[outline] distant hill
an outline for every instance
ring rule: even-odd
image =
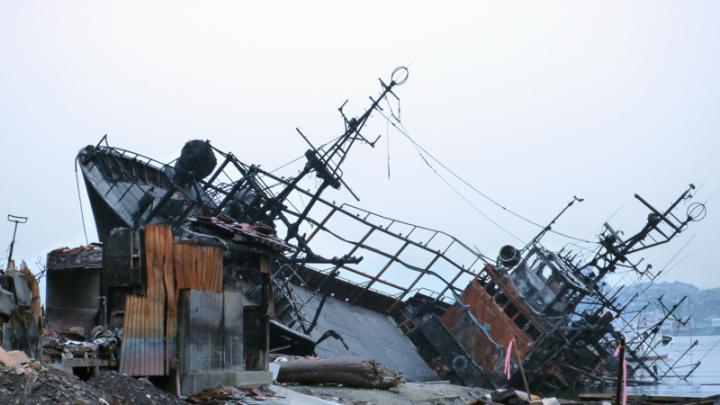
[[[640,309],[648,303],[650,304],[645,312],[660,315],[664,312],[658,298],[662,297],[662,301],[668,309],[678,302],[686,295],[685,301],[678,307],[676,314],[684,319],[692,314],[691,324],[696,328],[710,328],[710,318],[720,318],[720,288],[706,289],[701,289],[691,284],[679,282],[661,282],[653,284],[644,283],[624,288],[620,295],[620,302],[626,302],[638,292],[638,296],[629,304],[627,311],[635,311]]]

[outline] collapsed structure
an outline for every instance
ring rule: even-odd
[[[345,132],[323,147],[316,147],[298,130],[309,145],[302,170],[289,179],[242,161],[205,141],[189,141],[175,161],[167,164],[108,144],[106,138],[81,150],[77,158],[87,190],[101,245],[50,252],[47,262],[47,327],[58,332],[79,331],[78,346],[92,345],[92,355],[73,356],[64,345],[57,361],[68,367],[111,367],[133,376],[159,376],[175,382],[178,393],[188,394],[218,383],[233,385],[265,378],[270,353],[332,357],[352,355],[376,359],[412,381],[445,379],[471,386],[501,386],[507,384],[502,362],[513,339],[533,390],[568,390],[579,384],[601,384],[612,380],[618,363],[612,354],[621,333],[626,334],[635,377],[661,378],[671,367],[652,357],[659,329],[627,330],[618,292],[607,289],[602,280],[621,266],[652,278],[651,268],[642,269],[632,254],[668,242],[705,213],[702,204],[690,202],[693,185],[662,211],[635,195],[651,213],[636,234],[625,238],[607,223],[591,259],[583,261],[569,251],[553,252],[540,243],[550,224],[524,248],[503,247],[495,261],[447,233],[379,215],[350,204],[337,204],[322,198],[327,187],[349,190],[340,167],[355,144],[375,144],[361,133],[372,113],[379,113],[389,120],[400,121],[391,106],[399,100],[394,90],[407,80],[407,68],[395,69],[389,82],[380,81],[382,91],[360,115],[349,118],[340,106]],[[303,181],[313,175],[318,185],[313,189],[303,188]],[[516,364],[511,369],[511,385],[520,383]]]

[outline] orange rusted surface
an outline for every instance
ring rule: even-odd
[[[492,266],[488,265],[482,270],[487,273],[500,288],[502,288],[505,293],[522,314],[537,328],[539,332],[546,332],[545,323],[536,314],[529,305],[526,300],[522,297],[509,279],[505,274],[498,273]]]
[[[127,296],[124,319],[124,336],[120,364],[120,372],[133,376],[150,376],[167,375],[175,368],[178,301],[179,289],[196,289],[221,293],[223,284],[223,262],[222,249],[185,242],[174,244],[171,227],[148,224],[145,229],[145,260],[147,272],[146,296]]]
[[[188,242],[181,242],[174,245],[174,262],[176,285],[178,290],[190,288],[207,291],[218,292],[222,292],[223,280],[223,260],[222,249],[218,247],[206,246],[199,245]]]
[[[127,295],[126,300],[124,331],[120,367],[120,372],[133,376],[160,376],[165,375],[165,354],[164,329],[161,321],[164,321],[164,302],[156,298]]]
[[[477,363],[482,365],[486,370],[490,371],[497,367],[499,359],[497,353],[497,346],[506,347],[511,338],[515,338],[516,346],[522,357],[532,345],[532,338],[526,331],[528,327],[533,326],[539,331],[545,330],[535,315],[509,281],[488,266],[484,271],[490,276],[490,280],[496,284],[500,289],[493,297],[477,279],[472,280],[460,296],[462,301],[477,320],[479,325],[468,322],[468,316],[465,309],[458,304],[452,305],[440,319],[443,323],[472,356]],[[521,329],[512,318],[523,316],[527,321],[527,325]],[[513,305],[516,309],[517,315],[509,316],[502,307]],[[502,293],[506,299],[499,305],[495,298]]]
[[[173,248],[171,227],[148,225],[145,230],[145,258],[147,273],[147,285],[145,297],[127,295],[125,308],[123,340],[120,363],[120,372],[133,376],[157,376],[166,375],[169,370],[169,359],[174,357],[175,350],[174,341],[177,303],[175,295],[173,269]]]

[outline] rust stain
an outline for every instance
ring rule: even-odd
[[[176,280],[176,286],[177,290],[187,289],[189,288],[207,291],[218,292],[222,292],[223,278],[223,262],[222,249],[218,247],[208,246],[204,246],[186,242],[181,242],[174,245],[174,265]]]
[[[515,338],[517,349],[521,357],[533,346],[533,339],[529,331],[533,329],[543,333],[544,326],[508,280],[488,266],[483,271],[479,277],[470,282],[460,297],[467,309],[457,304],[452,305],[441,318],[442,322],[463,345],[476,362],[482,365],[485,370],[491,372],[496,369],[502,358],[495,349],[499,346],[505,348],[511,339]],[[481,325],[471,322],[466,311],[470,312]]]
[[[145,229],[145,258],[147,273],[146,297],[127,295],[124,319],[124,336],[120,364],[120,372],[133,376],[153,376],[168,375],[175,368],[178,302],[179,290],[188,288],[221,293],[223,282],[223,257],[221,248],[182,242],[174,244],[171,227],[148,224]]]
[[[174,289],[172,232],[170,227],[149,225],[145,228],[145,250],[147,274],[147,288],[145,297],[127,295],[124,322],[125,326],[120,365],[120,372],[133,376],[155,376],[166,375],[175,351],[174,342],[176,309],[172,317],[166,308],[176,307]],[[167,302],[169,297],[174,302]],[[166,321],[171,325],[166,328]],[[170,348],[166,345],[170,341]]]

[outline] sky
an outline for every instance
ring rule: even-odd
[[[366,1],[362,2],[122,1],[0,1],[0,170],[4,192],[0,204],[0,244],[5,258],[13,227],[3,219],[6,213],[31,217],[19,230],[15,256],[35,268],[53,248],[85,244],[73,162],[78,150],[108,134],[109,143],[166,161],[174,159],[187,139],[207,139],[243,160],[271,169],[301,155],[306,146],[294,130],[297,126],[317,144],[339,135],[343,127],[336,108],[349,98],[347,111],[358,114],[379,91],[378,76],[387,79],[395,66],[408,65],[410,78],[399,90],[402,123],[414,140],[482,192],[537,223],[548,223],[574,196],[583,197],[553,227],[558,231],[594,241],[606,219],[629,235],[643,227],[647,212],[632,196],[636,193],[663,209],[693,182],[697,187],[696,200],[707,203],[707,219],[693,224],[672,243],[641,256],[661,269],[675,256],[661,280],[690,282],[703,288],[720,287],[720,270],[713,253],[720,244],[720,168],[718,161],[720,118],[720,3],[711,1],[485,2]],[[453,183],[475,208],[453,192],[421,159],[411,144],[376,115],[367,127],[370,135],[383,135],[375,148],[358,145],[344,167],[345,179],[362,200],[357,205],[386,215],[447,231],[493,258],[502,245],[529,241],[539,230],[507,213],[466,187]],[[96,239],[85,191],[81,190],[90,242]],[[551,234],[542,242],[553,249],[563,247],[568,240]],[[353,202],[352,197],[343,191],[329,193],[330,200]]]

